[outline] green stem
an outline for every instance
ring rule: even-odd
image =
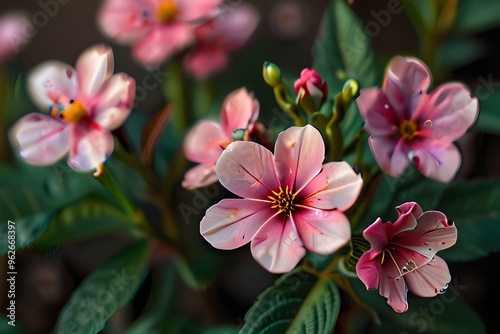
[[[187,78],[183,70],[182,59],[182,55],[176,55],[169,63],[167,68],[169,75],[168,80],[165,81],[164,92],[167,98],[174,106],[173,116],[173,120],[176,124],[178,129],[182,132],[190,126],[193,120],[192,107],[189,96]]]
[[[351,228],[354,229],[360,222],[369,207],[373,198],[375,194],[375,191],[368,191],[373,182],[380,173],[380,170],[378,166],[374,166],[366,175],[363,179],[365,186],[365,195],[361,202],[353,209],[354,213],[350,216]]]
[[[306,126],[306,120],[302,115],[296,103],[291,99],[283,82],[280,82],[273,87],[276,100],[282,109],[293,119],[296,126]]]

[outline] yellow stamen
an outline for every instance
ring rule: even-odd
[[[412,120],[405,120],[400,124],[399,131],[403,139],[408,140],[408,141],[413,140],[414,136],[415,136],[418,129],[417,124]]]
[[[175,1],[171,0],[165,0],[157,7],[156,12],[156,16],[159,22],[166,23],[171,22],[176,16],[178,12],[178,9],[175,3]]]
[[[292,193],[287,185],[284,190],[280,185],[279,192],[275,191],[271,191],[274,196],[267,196],[272,202],[273,205],[270,207],[273,209],[278,209],[278,215],[284,212],[288,215],[291,215],[291,212],[295,209],[294,204],[295,194]]]
[[[86,116],[88,113],[86,109],[81,102],[77,101],[75,101],[66,109],[62,111],[61,110],[60,117],[66,122],[71,123],[75,123],[79,122],[82,118]]]

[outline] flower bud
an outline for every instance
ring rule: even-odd
[[[266,61],[263,65],[263,76],[266,83],[272,87],[274,87],[280,83],[281,81],[281,71],[279,67],[273,63],[271,62]]]
[[[294,88],[297,98],[297,103],[308,113],[312,114],[320,109],[323,103],[326,101],[328,93],[327,83],[322,79],[314,69],[306,69],[308,68],[302,70],[300,78],[295,81]]]

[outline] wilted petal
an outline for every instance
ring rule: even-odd
[[[437,143],[424,143],[416,147],[413,153],[413,161],[420,173],[429,178],[440,182],[447,183],[451,181],[456,174],[461,164],[461,157],[460,153],[454,144],[450,144],[445,146]]]
[[[113,75],[109,80],[107,80],[104,84],[101,91],[95,100],[95,110],[92,111],[94,121],[106,129],[113,130],[117,128],[123,124],[130,113],[135,97],[135,80],[129,76],[123,73]]]
[[[369,138],[369,145],[374,156],[382,171],[387,174],[394,177],[399,177],[403,174],[407,167],[409,162],[408,156],[404,150],[402,139],[396,138],[396,139],[388,137],[377,137],[373,136]]]
[[[216,169],[219,180],[224,187],[235,194],[242,197],[267,200],[267,196],[271,195],[271,192],[279,190],[279,183],[274,165],[273,157],[272,153],[261,145],[251,142],[238,141],[231,144],[226,148],[218,160],[216,165]]]
[[[306,251],[299,236],[295,230],[290,220],[281,215],[277,215],[266,222],[257,233],[251,243],[251,249],[254,259],[270,272],[275,273],[285,273],[291,271],[305,255]]]
[[[183,148],[186,158],[194,162],[203,163],[207,165],[214,165],[224,150],[221,146],[230,142],[232,138],[228,138],[222,130],[220,125],[212,121],[202,120],[192,128],[186,137]]]
[[[54,104],[62,97],[66,97],[69,99],[76,99],[78,92],[78,76],[74,68],[67,64],[57,61],[48,61],[37,66],[28,74],[28,89],[30,96],[37,107],[44,111],[46,110]]]
[[[258,117],[259,111],[259,103],[245,88],[241,88],[234,91],[227,96],[224,101],[221,112],[221,125],[227,136],[231,139],[233,130],[237,129],[246,128],[254,123]]]
[[[278,174],[282,186],[289,186],[293,191],[298,192],[305,186],[321,171],[324,158],[325,149],[323,140],[319,131],[309,124],[304,127],[291,127],[278,135],[275,148],[275,161]]]
[[[421,124],[427,122],[428,126],[421,126],[425,132],[435,140],[447,142],[451,142],[463,136],[469,127],[472,126],[478,116],[479,106],[477,98],[473,98],[469,89],[461,83],[449,83],[440,86],[423,100],[419,108],[416,113]]]
[[[326,210],[302,209],[293,213],[291,218],[297,229],[300,237],[306,249],[315,253],[322,254],[329,254],[339,249],[349,242],[351,235],[351,230],[349,222],[346,216],[341,212],[337,210]]]
[[[451,276],[447,265],[445,261],[436,255],[431,262],[405,275],[405,280],[409,290],[414,294],[421,297],[434,297],[439,293],[441,289],[445,288],[451,280]]]
[[[360,113],[365,122],[364,126],[368,133],[375,136],[390,136],[397,133],[398,127],[396,126],[399,122],[393,109],[383,90],[375,88],[370,88],[368,89],[362,89],[359,96],[356,100]]]
[[[257,232],[273,214],[269,203],[260,202],[243,199],[225,199],[208,209],[200,224],[200,231],[206,240],[211,243],[213,247],[226,250],[233,249],[240,247],[252,240]]]
[[[303,189],[301,193],[307,196],[302,202],[302,204],[320,209],[336,209],[344,211],[351,207],[357,199],[361,190],[363,182],[361,176],[354,171],[347,162],[331,162],[324,165],[322,171]]]
[[[79,57],[76,63],[76,69],[79,76],[80,88],[80,98],[86,99],[97,94],[105,81],[110,78],[114,70],[114,64],[113,51],[109,46],[103,45],[96,45],[85,50]]]
[[[12,129],[10,133],[10,139],[15,149],[19,151],[21,157],[30,164],[40,166],[51,165],[60,159],[68,152],[69,146],[70,127],[62,123],[51,117],[42,114],[32,113],[25,116],[18,121]]]
[[[144,65],[155,66],[160,64],[167,60],[172,54],[183,49],[194,41],[194,36],[193,27],[185,24],[175,23],[164,26],[153,27],[144,38],[137,42],[133,47],[133,54],[138,61]]]
[[[185,174],[184,179],[182,182],[183,187],[190,190],[207,186],[217,181],[218,180],[217,175],[215,169],[215,165],[207,166],[203,164],[200,164],[188,170]]]
[[[359,259],[356,265],[356,272],[359,278],[365,285],[368,290],[373,290],[378,289],[379,285],[380,261],[380,251],[369,250],[371,251],[363,253]]]
[[[68,161],[70,167],[79,172],[87,172],[97,168],[98,165],[105,162],[107,158],[111,155],[114,146],[113,137],[110,132],[106,130],[93,121],[89,120],[87,122],[79,123],[74,125],[72,128],[72,135],[70,145],[70,153]]]

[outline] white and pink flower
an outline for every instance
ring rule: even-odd
[[[461,155],[453,142],[462,136],[475,121],[478,114],[478,99],[471,96],[470,90],[461,83],[449,83],[439,86],[430,94],[426,94],[431,82],[429,71],[423,63],[417,59],[397,56],[389,63],[382,89],[372,88],[361,90],[357,103],[362,117],[365,121],[365,128],[371,135],[369,143],[374,156],[383,172],[395,177],[401,176],[411,160],[424,176],[442,182],[449,182],[455,175],[461,164]]]
[[[279,135],[276,143],[274,155],[261,145],[252,142],[240,141],[230,144],[224,151],[218,160],[216,166],[217,175],[222,185],[243,199],[225,199],[208,209],[205,216],[201,221],[200,232],[215,248],[228,250],[238,248],[250,242],[253,257],[267,270],[274,273],[284,273],[293,269],[308,250],[321,254],[330,254],[348,243],[351,235],[350,224],[343,212],[354,204],[362,187],[362,178],[345,162],[331,162],[323,165],[325,147],[320,132],[308,124],[304,127],[291,127]]]
[[[194,29],[201,24],[213,18],[218,12],[218,7],[223,0],[107,0],[102,9],[99,16],[99,25],[104,34],[120,43],[127,45],[133,45],[133,54],[140,63],[151,66],[159,65],[165,61],[173,54],[182,50],[194,42],[195,38]]]
[[[215,170],[215,164],[225,148],[233,141],[233,131],[239,129],[244,129],[252,131],[259,114],[259,103],[245,88],[241,88],[229,94],[224,101],[220,116],[220,123],[209,120],[203,120],[197,123],[188,134],[184,142],[184,153],[187,159],[200,164],[185,173],[185,178],[182,184],[186,189],[193,189],[209,185],[217,181],[217,176]]]
[[[114,67],[113,52],[107,45],[97,45],[88,49],[81,54],[76,63],[76,68],[58,61],[49,61],[41,64],[31,71],[28,81],[29,92],[35,104],[42,110],[49,110],[50,114],[32,113],[25,116],[16,123],[10,133],[11,141],[23,159],[30,164],[39,166],[52,165],[69,152],[68,165],[78,172],[87,172],[95,169],[111,155],[114,146],[113,137],[110,131],[122,125],[130,113],[135,95],[135,80],[124,73],[113,74]]]
[[[407,290],[418,296],[425,297],[432,297],[445,291],[451,278],[447,264],[443,259],[435,255],[438,251],[446,249],[454,245],[457,239],[457,230],[455,226],[443,213],[436,211],[423,212],[420,206],[413,202],[408,202],[396,208],[399,218],[393,223],[389,222],[383,223],[379,218],[363,232],[363,236],[371,245],[371,249],[361,256],[356,266],[357,274],[368,290],[378,289],[380,294],[388,299],[387,303],[397,312],[404,312],[408,309],[407,296]]]

